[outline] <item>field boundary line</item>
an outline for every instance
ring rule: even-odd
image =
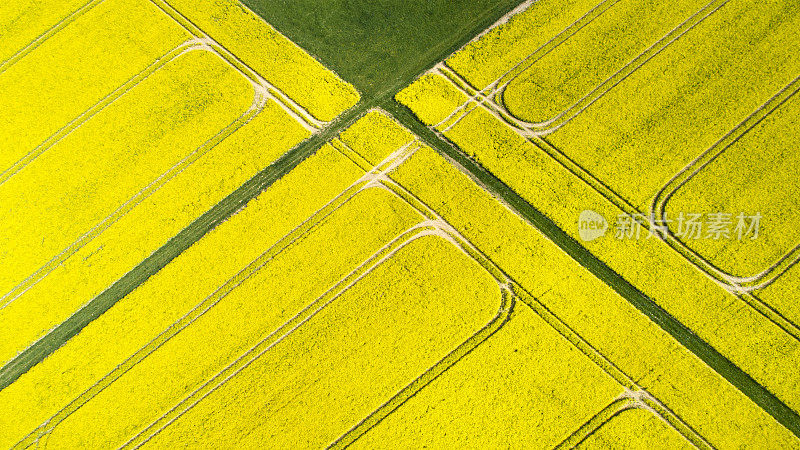
[[[0,62],[0,76],[10,67],[36,49],[44,42],[70,24],[75,20],[105,0],[91,0],[78,8],[59,21],[4,61]]]
[[[123,203],[114,211],[82,235],[76,240],[0,298],[0,311],[7,306],[44,278],[62,263],[128,213],[172,179],[241,127],[248,123],[262,110],[266,103],[264,98],[255,91],[253,102],[250,107],[237,118],[189,153]]]
[[[46,139],[8,168],[0,173],[0,186],[38,157],[91,119],[97,114],[135,88],[141,82],[148,78],[153,74],[188,51],[196,50],[202,48],[202,42],[196,39],[190,39],[162,55],[140,72],[115,89],[89,108],[77,116]]]
[[[792,335],[795,339],[800,341],[800,327],[787,317],[760,297],[760,292],[752,291],[736,295],[754,309],[763,315],[768,317],[775,316],[777,325],[786,333]],[[769,283],[765,288],[782,276],[795,265],[792,265]]]

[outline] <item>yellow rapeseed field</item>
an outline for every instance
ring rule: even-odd
[[[263,341],[262,349],[270,348],[280,336],[292,329],[283,325],[308,307],[316,309],[315,299],[339,300],[325,297],[326,291],[353,270],[357,268],[385,243],[418,220],[418,215],[399,204],[385,191],[371,190],[359,195],[336,211],[318,229],[294,242],[283,251],[260,263],[265,265],[226,295],[220,292],[218,301],[205,313],[135,366],[58,426],[49,438],[50,442],[70,447],[83,446],[117,446],[132,436],[132,432],[155,421],[196,389],[210,390],[221,380],[211,378],[225,370],[223,378],[236,371],[225,367]],[[276,380],[291,380],[306,372],[285,356],[280,357],[290,362],[293,371],[285,376],[276,375]],[[226,396],[215,396],[203,401],[218,410],[231,399]],[[250,237],[226,244],[255,246],[255,242]],[[171,279],[172,283],[189,284],[196,275],[192,272],[187,279]],[[193,298],[193,303],[201,303],[206,295],[217,297],[211,292]],[[169,298],[156,293],[150,301],[165,301]],[[251,404],[260,406],[266,398],[258,396]],[[247,230],[238,229],[238,236],[248,236]],[[142,301],[134,295],[126,301]],[[256,211],[265,220],[269,219],[264,213]],[[250,421],[230,421],[240,425]],[[256,358],[257,350],[246,359]],[[270,247],[261,245],[262,252]]]
[[[268,103],[263,111],[254,119],[193,164],[94,239],[2,310],[0,314],[0,329],[13,330],[13,334],[4,339],[0,345],[6,355],[20,349],[63,320],[132,268],[204,212],[272,161],[283,152],[304,138],[308,133],[273,103]],[[220,176],[219,171],[225,169],[225,176]],[[266,150],[254,151],[258,147]]]
[[[13,269],[3,271],[0,290],[6,292],[105,218],[113,214],[117,208],[190,155],[204,143],[244,113],[252,105],[253,94],[251,85],[211,53],[195,51],[187,54],[147,79],[128,95],[123,97],[0,186],[1,219],[4,225],[0,239],[4,252],[2,264]],[[138,170],[124,170],[134,165]]]
[[[23,293],[27,285],[14,289],[30,277],[42,278],[46,273],[36,273],[42,266],[50,270],[127,212],[119,207],[135,206],[160,186],[153,182],[166,182],[192,160],[202,156],[203,144],[244,113],[252,103],[253,94],[251,86],[217,57],[207,52],[195,51],[186,54],[147,79],[135,89],[68,136],[0,186],[0,219],[5,224],[0,233],[0,245],[3,249],[0,263],[5,269],[0,276],[0,291],[12,293],[8,301]],[[0,360],[7,361],[45,331],[66,318],[63,313],[51,315],[46,306],[44,317],[21,303],[19,307],[38,319],[29,322],[2,311],[0,317],[9,325],[1,345]],[[73,300],[73,308],[89,300],[92,296]],[[15,323],[34,332],[17,331]],[[161,237],[165,242],[171,235]],[[58,288],[69,291],[66,285]]]
[[[533,0],[489,8],[440,49],[462,47],[438,63],[419,56],[429,69],[391,99],[363,84],[367,98],[320,62],[337,59],[308,53],[286,36],[304,36],[290,25],[271,26],[239,0],[23,0],[0,6],[0,413],[0,448],[494,448],[798,448],[800,365],[799,268],[785,255],[797,248],[797,169],[800,3],[775,0]],[[759,214],[759,238],[682,240],[650,233],[644,217],[718,212]],[[465,33],[505,8],[515,8],[468,42]],[[640,216],[633,237],[620,228],[632,212]],[[587,239],[585,216],[607,228]],[[335,24],[350,7],[328,5]]]
[[[104,0],[37,47],[29,54],[3,71],[0,77],[0,110],[4,111],[0,119],[0,174],[21,158],[41,145],[53,145],[47,139],[138,74],[147,70],[156,60],[192,36],[147,0]],[[0,37],[2,45],[22,34],[13,29]],[[38,4],[27,7],[33,13],[49,6]],[[137,26],[147,23],[148,33],[138,33]],[[1,8],[17,8],[17,2],[7,2]]]
[[[201,445],[205,441],[226,447],[259,446],[319,448],[331,442],[374,410],[488,322],[499,307],[500,292],[496,283],[482,268],[442,238],[424,237],[404,247],[294,332],[158,435],[151,442],[151,448]],[[298,430],[297,423],[306,424]]]
[[[300,223],[301,215],[314,213],[307,208],[315,203],[321,208],[326,200],[353,183],[360,169],[332,147],[326,146],[321,152],[275,185],[246,209],[202,241],[210,246],[198,244],[95,322],[59,352],[63,357],[47,359],[56,366],[41,365],[25,376],[44,375],[34,385],[46,380],[58,383],[60,388],[33,396],[22,379],[2,394],[22,396],[8,402],[21,409],[12,420],[21,422],[2,427],[10,432],[4,441],[15,441],[70,403],[93,384],[112,380],[104,375],[136,351],[135,342],[145,349],[139,355],[146,355],[147,342],[163,330],[169,318],[176,320],[225,284],[224,273],[235,281],[237,272],[247,266],[247,254],[258,264],[271,260],[259,275],[242,285],[184,332],[168,342],[152,357],[135,366],[125,377],[108,387],[55,430],[51,439],[59,440],[59,429],[67,429],[65,442],[99,442],[92,439],[127,439],[125,424],[140,419],[147,423],[148,411],[154,413],[178,400],[176,390],[157,391],[166,396],[152,398],[151,409],[143,408],[144,403],[130,403],[144,418],[123,412],[116,435],[111,426],[107,426],[102,436],[95,434],[98,428],[84,425],[95,418],[106,422],[107,415],[92,415],[106,401],[119,402],[114,390],[147,390],[152,377],[134,377],[137,371],[157,370],[163,363],[174,364],[175,357],[188,363],[187,372],[174,381],[183,383],[188,390],[193,375],[198,386],[209,373],[220,370],[239,353],[257,342],[261,333],[275,328],[321,294],[351,267],[355,267],[399,233],[423,218],[386,190],[370,189],[356,196],[333,215],[323,214],[317,218],[325,225],[309,237],[301,235],[284,244],[275,241]],[[208,340],[206,333],[222,333],[221,327],[228,327],[227,337],[240,336],[241,340],[226,346]],[[198,365],[190,355],[197,351],[197,339],[210,345],[207,364]],[[298,303],[293,309],[284,301],[279,308],[263,302],[263,293],[270,292],[267,298],[280,299],[292,294]],[[207,277],[213,283],[194,281],[197,273],[208,273],[211,254],[216,262],[212,266],[220,275]],[[243,300],[265,310],[261,321],[252,321],[253,308],[242,306]],[[125,335],[130,338],[116,346],[101,344],[114,335]],[[247,244],[236,250],[229,245],[243,235],[248,235]],[[272,247],[271,253],[281,250],[287,245],[285,252],[263,255],[258,259],[258,254]],[[80,369],[63,373],[63,366],[77,364]],[[264,246],[252,245],[260,234]],[[222,263],[227,253],[233,265]],[[309,268],[307,272],[297,271],[303,264]],[[223,352],[216,358],[210,357],[214,351]],[[75,357],[95,353],[95,358]],[[328,271],[318,270],[323,261]],[[150,319],[141,322],[136,314]],[[356,222],[363,222],[365,226],[353,227]],[[239,322],[232,318],[243,313]],[[167,355],[165,361],[156,355]],[[42,402],[35,401],[43,395]]]
[[[440,75],[430,73],[422,76],[407,88],[402,90],[397,96],[397,100],[410,108],[424,124],[437,124],[447,118],[454,110],[467,102],[469,98],[456,88],[447,79]]]
[[[708,0],[686,0],[666,3],[649,0],[622,0],[613,4],[609,9],[561,45],[539,58],[517,77],[511,80],[503,95],[503,103],[513,115],[525,121],[537,123],[554,119],[627,64],[654,42],[660,39],[706,4]],[[537,14],[536,9],[530,9],[523,14]]]
[[[331,147],[327,146],[285,177],[279,180],[241,212],[214,230],[98,319],[51,356],[0,393],[3,403],[15,411],[3,416],[0,428],[0,445],[7,447],[18,441],[108,375],[122,362],[145,349],[140,355],[146,356],[149,343],[236,275],[268,247],[272,246],[359,178],[364,172]],[[240,239],[242,229],[247,231],[248,241],[259,242],[264,245],[230,245]],[[227,303],[228,307],[237,310],[237,303]],[[236,351],[228,346],[220,350]],[[50,385],[51,389],[40,389],[44,385]],[[126,339],[114,339],[123,335]]]
[[[399,126],[388,116],[376,110],[371,110],[356,122],[341,133],[339,137],[341,141],[363,158],[370,167],[377,165],[393,152],[411,143],[416,137],[409,131]]]
[[[551,37],[557,35],[578,21],[599,3],[611,3],[594,0],[541,0],[528,3],[528,8],[518,14],[511,16],[507,22],[491,29],[459,50],[446,60],[446,64],[463,76],[477,89],[482,89],[499,78],[505,73],[511,70],[536,50],[546,45]]]
[[[792,435],[608,287],[434,151],[414,143],[414,136],[381,111],[371,111],[119,302],[53,354],[0,393],[0,402],[11,407],[0,419],[0,445],[45,443],[52,446],[190,446],[212,441],[223,446],[288,445],[310,447],[355,443],[364,447],[409,446],[481,446],[520,442],[533,446],[551,446],[564,442],[628,442],[632,439],[687,439],[699,446],[735,447],[743,442],[792,445]],[[620,407],[649,408],[647,413],[614,412]],[[625,434],[637,425],[647,427],[647,433]],[[730,414],[718,421],[721,409]]]
[[[764,2],[757,0],[740,0],[727,3],[621,82],[613,89],[559,130],[547,136],[547,140],[636,207],[646,208],[661,186],[800,73],[800,53],[795,51],[798,42],[796,30],[800,27],[800,8],[793,2]]]
[[[498,448],[512,443],[525,448],[553,448],[621,393],[623,388],[525,305],[517,305],[507,324],[474,351],[356,442],[355,448]]]
[[[486,155],[478,160],[494,173],[516,173],[520,175],[509,180],[508,184],[570,235],[579,240],[577,222],[581,210],[592,210],[602,215],[609,223],[609,230],[604,238],[581,243],[622,276],[729,357],[788,402],[796,403],[800,400],[793,386],[800,381],[800,374],[790,369],[800,355],[800,347],[797,340],[751,308],[729,309],[736,299],[656,238],[648,238],[649,231],[642,229],[640,239],[616,239],[615,225],[621,211],[531,143],[504,127],[486,125],[498,120],[482,110],[477,110],[445,134],[467,153]],[[792,357],[772,358],[763,354],[761,348],[775,348]],[[741,346],[743,335],[752,341],[751,345]],[[727,324],[724,329],[714,325],[722,320]],[[521,171],[519,161],[523,161],[527,170]],[[694,300],[699,296],[704,300],[700,303]],[[574,202],[564,200],[569,198],[580,199]]]
[[[797,288],[800,284],[800,266],[796,265],[787,272],[783,274],[775,281],[771,284],[755,293],[756,296],[780,311],[790,320],[794,323],[800,323],[800,292]]]

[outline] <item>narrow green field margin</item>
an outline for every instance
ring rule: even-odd
[[[412,82],[418,74],[428,69],[473,38],[519,4],[519,0],[434,0],[419,3],[363,0],[326,2],[324,7],[311,0],[284,2],[277,0],[250,0],[245,2],[258,14],[357,88],[363,97],[358,104],[338,117],[322,131],[296,146],[208,211],[107,289],[0,369],[0,391],[6,387],[53,352],[198,240],[315,152],[326,142],[348,127],[367,111],[386,99],[390,101],[398,91]],[[378,14],[373,21],[369,18],[372,13]]]
[[[650,319],[794,434],[800,438],[800,416],[763,386],[639,290],[575,240],[495,176],[467,156],[451,143],[441,138],[418,120],[408,108],[392,100],[379,105],[394,116],[398,121],[411,130],[427,144],[452,161],[496,197],[502,200],[515,212],[557,245],[572,258],[609,286]]]

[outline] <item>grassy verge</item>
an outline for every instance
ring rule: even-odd
[[[551,220],[531,205],[499,179],[464,154],[450,143],[442,139],[416,119],[412,112],[405,107],[392,101],[386,101],[380,105],[423,140],[427,144],[458,165],[494,195],[546,236],[571,257],[586,268],[659,326],[794,434],[800,438],[800,416],[757,381],[689,329],[584,247],[560,228]]]

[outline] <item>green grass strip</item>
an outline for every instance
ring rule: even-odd
[[[416,119],[412,112],[405,107],[392,101],[387,101],[381,106],[426,143],[449,160],[454,162],[471,177],[478,180],[491,193],[502,200],[517,214],[522,217],[576,261],[605,283],[735,387],[795,435],[800,438],[800,416],[757,381],[688,328],[584,247],[500,180],[463,153],[451,143],[444,140]]]

